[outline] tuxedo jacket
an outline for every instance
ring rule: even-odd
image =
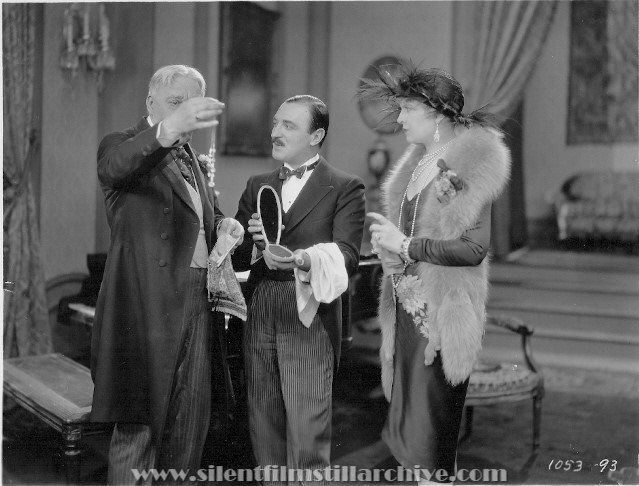
[[[100,422],[128,422],[150,424],[157,438],[164,424],[182,327],[185,284],[201,224],[183,178],[168,148],[162,147],[156,138],[157,127],[151,127],[144,117],[138,124],[126,130],[106,135],[98,148],[98,176],[103,193],[111,236],[104,276],[98,298],[92,337],[91,371],[95,386],[91,419]],[[213,189],[209,187],[190,147],[184,146],[194,160],[193,167],[203,208],[203,219],[207,245],[210,252],[216,241],[216,224],[222,217]]]
[[[308,248],[319,243],[336,243],[344,257],[347,274],[351,275],[357,270],[359,263],[359,253],[362,240],[365,214],[364,184],[360,178],[332,167],[321,155],[319,162],[291,207],[283,216],[283,223],[286,228],[282,231],[280,243],[293,251]],[[272,172],[251,177],[248,182],[239,202],[236,218],[245,228],[248,236],[248,221],[253,213],[257,213],[257,195],[261,186],[268,185],[274,188],[281,200],[282,181],[278,178],[279,168]],[[341,298],[327,304],[320,304],[318,314],[330,338],[335,354],[335,366],[339,363],[342,329]],[[251,267],[252,238],[246,237],[243,243],[234,253],[233,260],[236,270],[251,270],[246,288],[253,289],[264,277],[268,270],[262,258]]]

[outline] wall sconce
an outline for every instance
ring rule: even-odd
[[[84,68],[87,72],[95,73],[99,92],[103,87],[103,71],[108,70],[113,70],[115,66],[115,57],[109,45],[110,28],[108,18],[106,17],[104,4],[73,3],[65,10],[63,34],[64,40],[64,48],[60,58],[60,66],[63,70],[68,71],[75,77],[79,69]],[[97,5],[98,26],[97,33],[97,40],[91,30],[92,10],[92,5]]]

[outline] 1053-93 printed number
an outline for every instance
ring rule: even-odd
[[[583,470],[583,461],[579,460],[570,460],[552,459],[549,464],[548,469],[560,471],[558,470],[577,472]],[[592,466],[599,468],[601,473],[605,472],[606,470],[611,471],[617,471],[617,460],[609,459],[603,459],[596,463]]]
[[[580,460],[570,460],[552,459],[549,464],[548,469],[551,470],[558,470],[578,472],[583,469],[583,462]]]

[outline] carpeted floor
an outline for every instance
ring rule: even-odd
[[[639,374],[544,366],[546,393],[542,406],[541,446],[537,457],[531,457],[532,407],[530,401],[475,408],[473,435],[458,448],[458,467],[466,469],[505,469],[508,484],[639,484]],[[358,325],[354,325],[354,348],[345,352],[334,386],[332,459],[335,465],[356,465],[362,468],[390,468],[396,465],[380,437],[387,411],[387,402],[380,396],[378,358],[379,334],[358,332]],[[614,300],[622,295],[632,303],[628,306],[637,314],[634,296],[638,295],[639,256],[532,250],[517,253],[510,259],[517,263],[494,265],[490,278],[508,288],[535,290],[546,288],[568,292],[583,292],[583,308],[594,307],[598,313],[604,307],[602,298],[595,302],[595,295],[607,294]],[[26,414],[5,412],[3,433],[2,484],[25,485],[57,485],[66,482],[59,455],[59,436]],[[235,427],[212,442],[216,446],[208,448],[205,463],[233,467],[253,467],[244,411],[240,407],[235,414]],[[82,484],[106,485],[106,458],[109,436],[88,437],[82,472]],[[588,270],[605,270],[605,278],[593,279]],[[549,304],[550,299],[535,298],[537,302]],[[507,301],[521,301],[525,298],[520,295]]]
[[[541,445],[538,455],[531,464],[527,464],[531,454],[532,420],[532,407],[530,401],[475,408],[473,435],[459,447],[457,467],[469,469],[503,469],[507,470],[507,484],[639,484],[637,473],[639,446],[639,376],[558,368],[545,370],[547,392],[542,404],[542,420]],[[369,398],[379,381],[378,368],[357,356],[360,351],[354,350],[345,359],[336,384],[334,414],[334,463],[373,467],[389,463],[389,452],[379,440],[379,435],[385,419],[386,405],[384,398]]]
[[[635,375],[564,368],[545,368],[547,393],[543,401],[541,445],[538,455],[530,465],[532,403],[524,402],[475,408],[473,435],[459,448],[458,467],[468,469],[506,469],[507,484],[639,484],[637,473],[639,446],[639,376]],[[333,462],[337,465],[356,465],[360,467],[394,467],[394,462],[380,437],[388,405],[378,394],[379,372],[372,349],[355,348],[346,353],[334,385],[333,432]],[[60,468],[58,452],[58,436],[43,426],[35,424],[22,439],[10,438],[6,433],[3,442],[3,468],[2,483],[18,485],[64,484],[64,470]],[[89,448],[83,464],[83,484],[105,485],[107,437],[97,436],[88,439]],[[224,462],[227,466],[250,467],[250,449],[241,430],[235,430],[233,441],[225,441],[217,451],[226,455]]]

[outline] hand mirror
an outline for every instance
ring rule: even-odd
[[[264,185],[260,187],[257,196],[257,210],[262,222],[262,233],[264,237],[266,245],[265,252],[269,252],[271,257],[276,261],[288,260],[294,253],[284,246],[279,244],[281,236],[282,216],[281,202],[277,193],[273,187],[269,185]]]

